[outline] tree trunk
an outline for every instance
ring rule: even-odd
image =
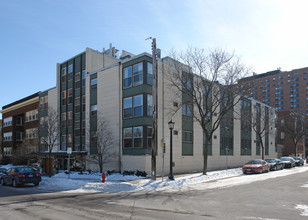
[[[205,143],[204,154],[203,152],[204,157],[203,168],[203,175],[206,175],[207,174],[207,170],[208,154],[208,137],[206,137]]]
[[[52,175],[51,170],[51,152],[49,152],[48,161],[49,159],[48,164],[49,162],[49,167],[48,174],[50,178],[52,176],[51,173]]]
[[[295,155],[294,153],[295,158],[297,155],[297,144],[295,142],[294,146],[295,146],[294,151]]]

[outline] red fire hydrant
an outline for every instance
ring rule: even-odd
[[[105,183],[106,179],[106,176],[104,172],[102,174],[102,183]]]

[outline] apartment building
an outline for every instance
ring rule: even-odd
[[[39,92],[31,95],[7,105],[2,107],[1,111],[3,120],[2,137],[3,142],[2,147],[3,156],[2,161],[4,163],[25,164],[31,162],[36,162],[36,158],[34,154],[38,152],[38,124]]]
[[[308,67],[303,68],[291,70],[292,71],[282,71],[279,69],[265,73],[261,74],[256,74],[252,76],[244,78],[239,82],[246,85],[247,89],[245,94],[250,97],[261,102],[269,105],[273,107],[278,111],[288,111],[299,112],[304,115],[308,116],[308,77],[307,75]],[[289,143],[287,139],[283,139],[286,141],[283,148],[284,150],[283,155],[289,155],[289,154],[294,146]],[[308,152],[307,145],[306,148],[306,156]],[[281,140],[279,144],[282,144]]]
[[[110,45],[109,49],[101,52],[88,48],[83,52],[57,65],[57,87],[36,94],[36,108],[40,113],[35,117],[38,128],[52,115],[51,107],[57,110],[58,118],[59,136],[57,142],[50,152],[50,147],[43,140],[47,134],[43,128],[39,130],[40,140],[38,149],[42,168],[46,171],[49,165],[53,166],[53,170],[62,169],[67,169],[67,148],[72,148],[71,165],[84,169],[99,170],[98,164],[94,160],[101,152],[104,147],[105,158],[104,171],[109,170],[123,171],[128,170],[137,170],[151,172],[151,154],[153,109],[152,90],[153,78],[152,55],[145,53],[135,55],[125,51],[119,56],[116,49]],[[172,119],[175,123],[173,131],[173,151],[174,173],[197,171],[201,171],[203,166],[203,151],[205,143],[203,132],[199,124],[193,119],[187,106],[181,105],[185,98],[183,94],[179,100],[175,96],[175,92],[166,76],[168,71],[172,71],[171,58],[165,57],[157,60],[157,134],[158,146],[156,162],[158,174],[167,173],[170,155],[169,146],[170,131],[167,123]],[[208,169],[220,169],[225,168],[227,160],[228,167],[236,167],[241,166],[250,159],[261,158],[261,146],[256,134],[251,127],[243,122],[237,116],[230,120],[225,120],[215,133],[209,147]],[[246,97],[238,97],[240,101],[236,107],[243,114],[255,115],[258,109],[269,118],[275,118],[275,109],[257,101]],[[6,138],[5,153],[13,154],[13,143],[9,143],[16,135],[11,134],[9,128],[16,120],[13,115],[7,114],[12,106],[4,106],[2,112],[6,124],[5,133],[9,133],[10,138]],[[265,145],[264,153],[266,157],[276,157],[275,146],[275,136],[272,132],[268,132],[262,138]],[[275,122],[268,120],[261,123],[267,123],[269,131],[275,130]],[[20,117],[28,117],[26,109],[25,113],[18,113]],[[183,107],[175,113],[170,113],[179,106]],[[163,146],[167,147],[165,152]]]
[[[100,116],[106,121],[115,140],[113,144],[113,159],[104,168],[108,170],[141,170],[150,173],[151,167],[152,119],[153,115],[152,96],[152,55],[145,53],[137,55],[130,55],[118,60],[118,62],[88,73],[86,77],[86,126],[88,123],[90,132],[86,132],[86,146],[90,147],[88,152],[89,156],[96,153],[95,147],[97,143],[96,137],[92,137],[93,132],[98,130]],[[194,121],[187,111],[179,111],[171,117],[170,110],[175,108],[176,103],[174,93],[165,75],[170,66],[169,57],[158,59],[158,146],[167,146],[165,153],[162,147],[158,147],[157,158],[157,172],[168,173],[169,166],[162,167],[163,159],[165,164],[169,164],[169,134],[168,122],[172,119],[175,123],[173,138],[174,149],[173,154],[174,172],[179,173],[183,172],[198,171],[202,169],[203,158],[204,138],[200,125]],[[243,123],[237,119],[233,119],[227,131],[224,126],[217,130],[210,146],[208,164],[208,169],[220,169],[226,167],[226,157],[230,167],[240,166],[251,159],[261,158],[260,142],[251,127],[242,132]],[[242,101],[238,103],[238,108],[255,113],[256,106],[260,106],[264,113],[275,119],[275,110],[269,106],[252,99],[241,97]],[[265,157],[276,157],[275,146],[275,133],[271,132],[264,135],[265,151]],[[272,120],[268,125],[271,131],[275,131],[275,124]],[[87,168],[96,169],[95,164],[87,163]],[[228,151],[224,150],[228,144]]]

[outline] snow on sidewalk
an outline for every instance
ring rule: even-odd
[[[174,181],[171,181],[165,178],[163,182],[159,176],[156,181],[135,176],[124,176],[120,174],[114,174],[107,176],[107,180],[105,183],[101,183],[101,174],[97,173],[91,175],[87,174],[71,174],[69,180],[66,173],[58,174],[50,178],[45,176],[37,190],[73,191],[74,192],[106,192],[111,193],[132,191],[137,192],[147,191],[145,192],[168,190],[166,191],[182,190],[219,188],[222,187],[229,187],[234,185],[247,184],[251,182],[263,180],[308,171],[308,166],[303,167],[299,167],[266,173],[249,175],[242,175],[241,168],[208,172],[207,175],[202,175],[201,173],[188,175],[176,176]]]

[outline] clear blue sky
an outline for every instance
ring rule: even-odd
[[[181,50],[189,46],[203,48],[221,48],[233,51],[248,65],[252,67],[255,72],[260,73],[276,69],[289,70],[308,66],[307,54],[308,50],[307,29],[308,25],[307,12],[308,1],[304,0],[285,1],[281,0],[256,0],[252,1],[242,0],[144,0],[114,0],[110,1],[104,0],[0,0],[0,26],[1,30],[0,39],[1,80],[0,89],[0,107],[37,92],[46,90],[56,85],[56,63],[62,62],[71,57],[85,50],[86,46],[101,51],[103,47],[108,48],[110,42],[118,49],[123,49],[136,54],[151,51],[151,42],[144,39],[150,36],[156,37],[158,47],[162,49],[162,56],[168,55],[171,49]]]

